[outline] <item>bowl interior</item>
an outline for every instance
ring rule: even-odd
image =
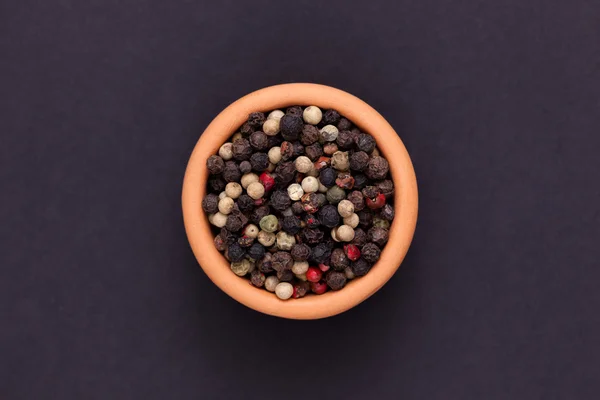
[[[398,268],[407,251],[413,236],[416,223],[418,206],[416,178],[413,167],[405,147],[394,130],[377,111],[358,98],[340,90],[322,85],[298,83],[273,86],[259,90],[243,97],[230,105],[217,116],[205,130],[190,157],[183,184],[182,201],[184,221],[189,242],[198,261],[211,280],[229,295],[246,306],[267,314],[294,319],[316,319],[338,314],[362,302],[385,284]],[[323,109],[334,108],[361,129],[374,137],[380,151],[390,164],[390,174],[395,186],[394,204],[395,217],[390,227],[389,241],[382,251],[380,259],[365,276],[351,280],[341,291],[329,291],[322,295],[310,295],[300,299],[280,300],[274,294],[252,286],[248,279],[239,277],[232,272],[226,259],[213,245],[214,234],[200,203],[206,193],[207,172],[206,161],[245,121],[249,113],[284,108],[293,105],[316,105]]]

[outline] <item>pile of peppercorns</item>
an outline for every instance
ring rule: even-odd
[[[208,193],[201,204],[211,224],[220,229],[214,240],[215,247],[231,262],[231,269],[238,276],[249,276],[251,284],[275,293],[280,299],[299,298],[310,292],[321,294],[329,290],[341,290],[349,280],[365,275],[379,258],[382,249],[388,241],[388,229],[394,217],[394,209],[390,202],[395,188],[389,177],[389,163],[380,155],[373,137],[361,131],[335,110],[323,111],[315,106],[306,107],[292,106],[285,111],[254,112],[228,142],[221,146],[217,154],[206,160],[209,172]]]

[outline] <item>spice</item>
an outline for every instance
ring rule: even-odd
[[[292,143],[287,141],[283,141],[280,146],[282,159],[282,160],[287,161],[292,160],[294,157],[294,148]]]
[[[344,199],[339,202],[337,208],[339,215],[343,218],[350,217],[353,213],[354,215],[354,208],[353,203],[348,200]]]
[[[304,192],[301,185],[296,183],[289,186],[288,187],[287,192],[290,199],[294,201],[300,200],[304,194]]]
[[[349,165],[348,152],[338,151],[332,155],[331,162],[331,166],[335,169],[339,171],[346,171],[349,169]]]
[[[216,235],[213,241],[215,246],[218,251],[224,251],[227,249],[228,245],[228,244],[220,235]]]
[[[319,295],[324,293],[327,291],[327,287],[326,283],[322,282],[311,282],[310,284],[311,290],[313,293]]]
[[[331,142],[323,144],[323,148],[324,154],[331,156],[333,154],[338,151],[338,147],[337,144]]]
[[[324,226],[329,228],[333,228],[339,224],[340,220],[340,216],[336,208],[332,205],[325,205],[319,212],[319,222]]]
[[[252,133],[249,137],[249,142],[253,149],[260,151],[266,150],[268,147],[268,138],[266,134],[261,131],[257,131]]]
[[[331,142],[336,140],[339,132],[337,128],[333,125],[327,125],[320,129],[320,139],[325,142]]]
[[[295,261],[292,266],[292,271],[295,275],[299,275],[306,274],[309,268],[309,266],[308,262],[304,261]]]
[[[260,271],[256,269],[252,271],[251,276],[251,280],[250,278],[252,285],[253,285],[257,287],[263,287],[264,284],[266,279],[264,273],[260,272]]]
[[[218,206],[219,212],[225,215],[226,215],[230,214],[234,207],[234,202],[232,198],[228,197],[225,197],[220,200],[219,201]]]
[[[252,164],[250,163],[251,162],[246,160],[239,163],[239,169],[242,174],[246,174],[252,171]]]
[[[311,250],[309,246],[306,244],[302,243],[298,243],[291,247],[292,248],[290,253],[292,257],[295,261],[304,261],[308,260],[311,254]]]
[[[245,256],[246,254],[245,249],[238,244],[239,243],[234,242],[229,245],[226,252],[228,259],[232,262],[238,262],[242,260]]]
[[[269,160],[268,156],[266,153],[256,152],[258,153],[253,153],[250,158],[250,163],[252,170],[256,171],[257,172],[262,172],[268,169],[270,163]]]
[[[226,227],[228,231],[232,232],[236,232],[240,230],[248,223],[248,219],[244,214],[237,210],[232,210],[230,214],[228,215],[225,227]]]
[[[278,270],[277,275],[278,279],[282,282],[289,282],[293,281],[294,277],[294,275],[291,269],[287,269],[279,271]]]
[[[354,261],[358,260],[360,258],[361,254],[360,250],[359,250],[358,246],[357,246],[353,244],[346,244],[348,245],[344,245],[344,252],[349,260]]]
[[[344,273],[347,279],[347,280],[351,280],[355,278],[356,277],[350,266],[348,266],[344,269]]]
[[[294,288],[292,296],[295,299],[303,297],[310,291],[310,283],[308,282],[300,281],[302,282],[298,282],[293,285]]]
[[[276,239],[276,237],[274,233],[261,230],[258,234],[257,239],[260,244],[266,247],[270,247],[271,246],[275,243]]]
[[[347,196],[347,200],[348,200],[353,204],[354,208],[355,211],[359,211],[363,210],[365,206],[363,194],[360,191],[357,190],[353,191]]]
[[[363,246],[363,245],[367,243],[367,236],[366,232],[362,229],[358,228],[354,230],[355,234],[354,238],[351,242],[351,244],[353,244],[359,247],[359,248]]]
[[[367,185],[368,181],[367,177],[363,174],[358,174],[354,176],[354,189],[361,190]]]
[[[271,148],[268,152],[269,161],[274,164],[276,164],[280,162],[282,158],[281,153],[281,148],[277,146]]]
[[[270,203],[273,208],[279,211],[282,211],[291,206],[291,200],[287,192],[288,191],[284,192],[283,190],[275,190],[271,196]]]
[[[255,206],[254,201],[251,197],[246,194],[241,194],[237,200],[237,205],[240,211],[244,212],[248,212],[252,210]]]
[[[236,275],[240,276],[244,276],[250,272],[252,269],[253,271],[254,264],[250,261],[246,259],[242,259],[244,260],[236,261],[231,263],[231,269]]]
[[[333,186],[327,191],[326,198],[328,202],[332,204],[336,204],[338,203],[346,197],[345,191],[339,187],[337,186]]]
[[[218,153],[221,158],[226,161],[231,160],[233,156],[232,147],[232,143],[228,142],[227,142],[220,147]]]
[[[300,134],[303,129],[303,123],[301,118],[297,116],[288,114],[282,117],[280,121],[280,132],[284,140],[290,141],[294,141],[299,139]]]
[[[317,191],[319,187],[319,182],[316,177],[308,176],[302,180],[302,188],[305,193],[310,193],[317,192]]]
[[[269,136],[273,136],[277,134],[279,132],[280,128],[280,119],[270,118],[263,123],[262,129],[265,134]]]
[[[282,230],[292,235],[294,235],[298,233],[301,229],[301,222],[299,218],[295,216],[291,215],[293,216],[286,216],[283,220],[281,224],[281,226]]]
[[[389,204],[385,204],[381,209],[380,214],[381,218],[382,218],[388,221],[392,221],[395,215],[394,208]]]
[[[362,210],[357,213],[357,214],[359,218],[359,226],[366,228],[372,225],[373,218],[373,214],[370,212],[366,210]]]
[[[335,248],[332,252],[330,258],[330,265],[336,270],[340,271],[345,269],[345,267],[349,266],[349,260],[345,254],[343,249],[337,248]]]
[[[320,242],[323,238],[324,236],[324,232],[319,229],[314,229],[306,228],[301,231],[301,234],[304,242],[308,244],[316,244]]]
[[[338,174],[336,181],[336,185],[343,189],[352,189],[354,185],[354,179],[351,174],[342,172]]]
[[[327,244],[323,243],[318,243],[312,250],[311,256],[311,260],[316,263],[322,263],[329,264],[329,259],[331,254],[331,250]]]
[[[293,181],[296,175],[295,164],[292,162],[280,162],[277,166],[275,170],[275,179],[276,185],[279,185],[281,187],[288,184]]]
[[[293,287],[290,283],[286,282],[281,282],[276,286],[275,291],[275,293],[279,299],[283,300],[287,300],[288,299],[292,296],[293,292]]]
[[[207,168],[210,174],[220,174],[223,172],[225,164],[224,159],[217,155],[211,155],[207,160]]]
[[[273,269],[278,272],[283,270],[290,269],[293,264],[293,260],[291,256],[288,252],[284,251],[278,251],[274,253],[271,259]]]
[[[357,144],[356,142],[357,147],[359,150],[367,153],[371,153],[375,148],[376,147],[376,143],[373,137],[367,134],[360,134],[357,139]]]
[[[228,197],[232,199],[236,199],[242,194],[243,190],[240,184],[236,182],[231,182],[227,184],[225,189],[225,193]]]
[[[316,228],[320,225],[320,221],[319,220],[315,215],[311,214],[306,214],[304,218],[304,221],[306,225],[306,227],[311,228]]]
[[[293,214],[298,215],[303,213],[305,211],[301,202],[294,202],[291,207]]]
[[[322,121],[320,121],[324,124],[337,124],[340,120],[341,116],[340,115],[336,110],[331,109],[327,110],[323,113]]]
[[[306,273],[306,277],[309,282],[317,282],[321,280],[323,274],[321,270],[315,267],[311,267],[307,269]]]
[[[350,157],[350,169],[354,171],[363,171],[367,166],[369,162],[369,156],[366,152],[362,151],[357,151],[359,152],[354,152]]]
[[[279,281],[277,277],[272,275],[268,277],[267,277],[265,281],[265,289],[269,291],[270,292],[275,292],[276,288],[279,283]]]
[[[256,238],[258,235],[259,230],[257,226],[253,224],[248,224],[244,229],[242,233],[244,233],[242,234],[251,238]]]
[[[298,106],[291,106],[286,109],[286,114],[296,116],[301,118],[303,113],[303,111],[302,107]]]
[[[353,240],[354,236],[354,229],[347,225],[340,225],[336,231],[336,235],[339,240],[345,242],[349,242]]]
[[[347,150],[351,149],[354,145],[354,137],[352,133],[350,131],[346,130],[340,130],[337,137],[336,142],[339,148],[342,149]]]
[[[320,136],[319,131],[315,126],[311,125],[304,125],[302,131],[300,135],[300,140],[303,145],[308,146],[313,144],[317,142],[318,141]]]
[[[270,119],[275,119],[279,120],[286,114],[282,111],[280,110],[274,110],[270,112],[267,118]]]
[[[351,263],[352,272],[356,275],[354,276],[360,277],[366,275],[370,270],[372,265],[363,258],[360,258],[354,262]]]
[[[319,202],[318,204],[319,199],[318,195],[314,193],[307,193],[302,196],[301,201],[304,211],[308,213],[308,214],[312,214],[318,211],[319,207]]]
[[[381,193],[374,198],[367,198],[365,202],[368,208],[373,209],[378,209],[384,206],[386,201],[385,196]]]
[[[384,246],[387,242],[389,238],[389,230],[379,227],[375,226],[370,228],[367,234],[368,240],[374,243],[380,247],[380,248]]]
[[[338,290],[342,289],[345,285],[347,280],[345,274],[342,272],[334,271],[332,270],[327,273],[325,277],[327,285],[333,290]]]
[[[321,169],[319,175],[319,180],[324,186],[328,188],[334,186],[336,181],[337,176],[337,172],[332,168],[328,167]]]
[[[295,237],[283,231],[281,231],[277,233],[276,238],[276,245],[279,250],[286,251],[290,251],[293,246],[296,242]],[[290,218],[294,218],[296,217],[292,217]],[[291,260],[291,256],[290,254],[290,258]]]
[[[308,123],[306,124],[316,125],[320,123],[323,115],[321,109],[315,106],[308,106],[303,112],[303,116],[304,122]]]
[[[389,199],[393,196],[394,192],[394,186],[393,181],[387,179],[380,182],[376,185],[380,190],[380,192],[387,198],[385,199]]]
[[[244,138],[240,138],[234,142],[232,148],[233,154],[233,158],[238,161],[248,160],[252,153],[252,148],[248,140]]]
[[[328,157],[321,156],[314,164],[314,166],[315,170],[319,171],[323,168],[325,168],[329,166],[331,162],[331,159]]]
[[[389,162],[382,157],[378,156],[372,156],[369,160],[365,173],[369,179],[377,180],[384,179],[389,171]]]
[[[354,229],[355,228],[359,225],[359,218],[357,214],[355,213],[353,213],[348,217],[343,218],[343,220],[344,224],[349,226]]]
[[[217,195],[210,193],[203,199],[202,203],[202,207],[205,212],[208,213],[212,214],[218,211],[218,207],[219,199]]]
[[[384,219],[379,215],[374,215],[373,220],[373,226],[376,227],[387,229],[389,229],[390,225],[390,222]]]
[[[307,173],[312,169],[314,168],[313,163],[307,156],[299,156],[295,161],[295,167],[298,172],[303,173]]]
[[[219,212],[216,213],[209,216],[209,222],[215,226],[221,228],[225,226],[227,221],[227,216]]]
[[[312,161],[314,162],[315,161],[324,154],[322,146],[318,143],[315,143],[306,147],[305,148],[305,153],[308,158]]]
[[[224,169],[222,175],[226,182],[239,182],[242,175],[237,164],[233,161],[226,161]]]
[[[361,253],[362,258],[363,258],[368,262],[373,263],[377,262],[380,256],[381,251],[379,247],[374,243],[366,243],[366,244],[362,246]]]
[[[247,253],[248,257],[254,260],[258,260],[264,257],[265,253],[265,247],[259,243],[255,243],[251,245],[251,246],[247,251]]]
[[[278,220],[276,216],[272,215],[269,215],[262,217],[259,223],[260,226],[263,231],[267,232],[272,233],[276,231],[278,227]]]

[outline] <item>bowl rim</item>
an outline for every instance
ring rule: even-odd
[[[182,204],[184,224],[189,243],[198,262],[209,278],[222,290],[235,300],[257,311],[274,316],[292,319],[319,319],[339,314],[361,303],[380,289],[394,274],[404,259],[413,238],[418,214],[418,193],[416,177],[410,157],[403,143],[391,125],[372,107],[357,97],[339,89],[324,85],[311,83],[291,83],[271,86],[249,93],[232,103],[216,116],[201,135],[189,159],[184,178],[182,192]],[[322,295],[311,295],[300,299],[280,300],[272,293],[252,286],[249,281],[234,274],[225,258],[213,245],[214,237],[206,215],[202,209],[201,203],[206,191],[207,170],[206,161],[209,156],[217,153],[219,147],[243,124],[250,112],[280,109],[294,105],[315,105],[323,109],[335,109],[361,129],[374,137],[381,153],[389,162],[391,175],[395,188],[394,200],[396,215],[390,227],[389,239],[381,254],[380,259],[365,276],[352,280],[341,291],[329,291]]]

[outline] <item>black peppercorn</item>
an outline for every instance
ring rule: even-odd
[[[359,247],[361,247],[365,244],[367,243],[367,236],[366,232],[362,229],[357,227],[354,231],[354,238],[351,242],[351,244],[353,244]]]
[[[358,174],[354,176],[355,181],[354,184],[354,189],[357,189],[360,190],[367,186],[368,180],[368,178],[363,174]]]
[[[300,140],[303,145],[307,146],[311,145],[315,143],[319,140],[319,130],[314,125],[306,124],[305,124],[302,131],[300,135]]]
[[[270,205],[275,209],[279,211],[283,211],[288,208],[291,204],[291,200],[288,195],[286,191],[280,190],[275,190],[271,196],[270,201]]]
[[[341,272],[332,270],[328,272],[325,278],[327,285],[333,290],[340,290],[345,286],[347,279],[344,272]]]
[[[241,161],[239,165],[239,169],[242,174],[246,174],[252,171],[252,166],[250,162],[248,161]]]
[[[387,243],[389,236],[389,232],[387,229],[375,226],[370,228],[368,232],[367,231],[368,240],[376,244],[380,247],[383,247]]]
[[[254,207],[254,200],[250,196],[246,194],[243,194],[238,197],[237,202],[238,207],[240,211],[244,212],[248,212],[251,211]]]
[[[392,181],[388,179],[377,183],[377,187],[379,188],[381,193],[388,199],[394,194],[394,186],[393,181]]]
[[[252,170],[256,171],[257,172],[262,172],[268,169],[269,165],[269,158],[267,154],[265,153],[258,152],[251,155],[250,162]]]
[[[251,134],[249,138],[249,142],[252,147],[256,150],[261,151],[266,150],[268,147],[268,137],[264,132],[260,131],[256,131]]]
[[[247,122],[245,122],[240,129],[242,136],[246,137],[250,135],[254,130],[254,128]]]
[[[220,156],[216,155],[211,155],[207,160],[207,168],[210,174],[221,174],[223,171],[225,166],[225,162],[224,161]]]
[[[350,169],[354,171],[362,171],[366,168],[369,161],[369,156],[366,152],[362,151],[357,151],[359,152],[354,152],[350,157]]]
[[[295,179],[296,173],[295,162],[280,162],[277,166],[274,172],[274,176],[276,184],[281,188],[285,187],[287,190],[287,185]]]
[[[370,158],[365,173],[369,179],[377,180],[384,179],[389,171],[389,164],[387,160],[379,156],[375,156]]]
[[[366,134],[363,133],[358,136],[356,145],[359,150],[368,153],[370,153],[375,149],[376,145],[375,139],[370,135]]]
[[[339,132],[337,137],[336,142],[339,148],[345,150],[351,149],[354,145],[354,136],[351,132],[347,130],[344,130]]]
[[[247,255],[250,259],[254,260],[258,260],[265,256],[265,250],[264,246],[259,243],[255,243],[251,245],[251,246],[247,251]]]
[[[349,265],[350,261],[345,254],[343,249],[339,248],[335,248],[332,252],[330,258],[330,266],[339,271],[343,271]]]
[[[298,140],[300,135],[303,130],[303,121],[301,117],[289,114],[282,117],[280,121],[280,132],[283,139],[289,141],[293,141]]]
[[[304,261],[308,260],[311,254],[311,248],[306,244],[300,243],[293,245],[293,246],[290,252],[290,253],[292,257],[295,261]]]
[[[286,161],[291,160],[294,156],[294,148],[292,143],[288,141],[281,142],[280,149],[282,160]]]
[[[266,279],[265,275],[260,270],[256,269],[251,272],[251,276],[250,280],[253,286],[259,287],[259,288],[264,286],[264,283]]]
[[[366,198],[375,199],[380,193],[380,189],[376,186],[366,186],[362,191],[363,196]]]
[[[208,182],[208,186],[212,192],[220,192],[224,190],[227,182],[224,180],[222,176],[213,176],[209,178]]]
[[[237,241],[237,235],[234,234],[230,232],[224,227],[223,228],[222,227],[218,236],[222,237],[223,239],[227,244],[228,245]]]
[[[362,257],[357,260],[351,263],[351,268],[353,273],[358,277],[363,276],[367,274],[371,268],[371,264],[367,262],[364,258],[363,259]]]
[[[280,145],[283,140],[280,135],[276,135],[274,136],[268,136],[268,144],[267,148],[270,148],[275,147]]]
[[[358,190],[354,190],[349,194],[348,195],[346,199],[353,203],[354,209],[354,211],[357,212],[363,210],[365,206],[364,198],[363,194],[359,191]]]
[[[252,213],[250,217],[250,220],[253,224],[258,225],[260,224],[260,220],[264,217],[270,214],[270,207],[265,205],[266,206],[261,206],[255,209]]]
[[[340,220],[340,216],[338,212],[336,207],[332,205],[325,205],[319,212],[319,220],[322,225],[329,228],[333,228],[339,224]]]
[[[331,109],[324,112],[323,115],[321,122],[322,125],[335,125],[339,122],[341,117],[339,113],[335,110]]]
[[[293,153],[293,157],[295,158],[299,156],[304,154],[305,149],[303,145],[299,142],[298,143],[297,141],[292,143]]]
[[[302,214],[305,211],[301,202],[294,202],[291,207],[292,209],[293,214],[298,215]]]
[[[331,248],[324,243],[319,243],[312,249],[311,256],[310,260],[318,264],[324,264],[329,265],[329,261],[331,254]]]
[[[290,269],[293,264],[293,260],[289,252],[282,251],[278,251],[274,253],[271,259],[273,269],[278,272],[283,270]]]
[[[294,286],[294,292],[293,297],[296,298],[300,298],[305,296],[310,290],[310,282],[306,281],[298,281]]]
[[[244,249],[236,242],[231,244],[230,244],[227,249],[227,255],[230,261],[233,262],[238,262],[245,258],[246,253]]]
[[[395,213],[393,206],[389,204],[385,204],[382,208],[380,212],[380,215],[384,220],[391,221],[393,220]]]
[[[352,127],[352,123],[347,119],[343,117],[339,120],[339,121],[337,125],[338,130],[341,131],[350,130]]]
[[[270,253],[266,253],[262,258],[258,260],[257,265],[256,265],[259,270],[264,273],[269,273],[273,271],[272,264],[272,254]]]
[[[330,187],[334,186],[336,184],[337,174],[337,170],[336,172],[333,168],[327,167],[326,168],[322,168],[319,173],[319,180],[324,186],[329,188]]]
[[[370,212],[366,210],[362,210],[362,211],[357,212],[357,214],[359,218],[359,225],[364,228],[367,228],[372,225],[373,219],[373,214]]]
[[[291,115],[299,117],[302,117],[303,113],[303,110],[301,106],[291,106],[286,109],[286,113],[287,115]]]
[[[205,197],[202,202],[202,207],[205,212],[211,214],[216,213],[218,210],[218,204],[219,200],[218,195],[212,193],[208,193]]]
[[[278,278],[280,282],[289,282],[293,280],[294,276],[293,272],[290,270],[282,270],[277,272],[277,278]]]
[[[241,178],[241,172],[237,164],[233,161],[228,161],[225,163],[225,167],[223,173],[223,178],[224,178],[226,182],[239,182]]]
[[[227,217],[226,225],[225,226],[228,231],[233,232],[237,232],[243,228],[248,222],[248,218],[244,214],[237,210],[233,210]]]
[[[252,148],[248,140],[244,138],[241,138],[233,142],[232,146],[233,158],[238,161],[248,160],[252,153]]]
[[[377,245],[373,243],[366,243],[361,249],[361,257],[365,259],[368,263],[373,263],[377,262],[380,256],[381,251]]]
[[[222,252],[226,250],[228,246],[228,244],[220,235],[216,235],[214,239],[214,244],[217,250]]]
[[[306,225],[306,227],[311,228],[317,228],[320,224],[319,220],[318,219],[315,215],[310,214],[306,214],[304,218],[304,221]]]
[[[289,234],[294,235],[298,233],[301,229],[301,222],[299,218],[295,216],[286,216],[288,217],[284,217],[282,223],[281,221],[281,226],[282,230]]]
[[[314,229],[306,228],[301,231],[301,236],[304,242],[308,244],[316,244],[322,241],[324,236],[324,232],[319,229]]]
[[[327,200],[328,202],[326,195],[322,193],[316,193],[316,199],[318,207],[320,208],[327,204]]]
[[[314,162],[316,161],[324,154],[322,146],[319,143],[315,143],[306,147],[305,148],[305,153],[308,158],[312,161]]]
[[[315,193],[307,193],[302,196],[301,201],[304,211],[310,214],[312,214],[319,210],[319,202],[318,195]]]
[[[254,112],[249,115],[249,116],[247,121],[249,125],[255,128],[261,128],[266,119],[265,114],[261,112]]]

